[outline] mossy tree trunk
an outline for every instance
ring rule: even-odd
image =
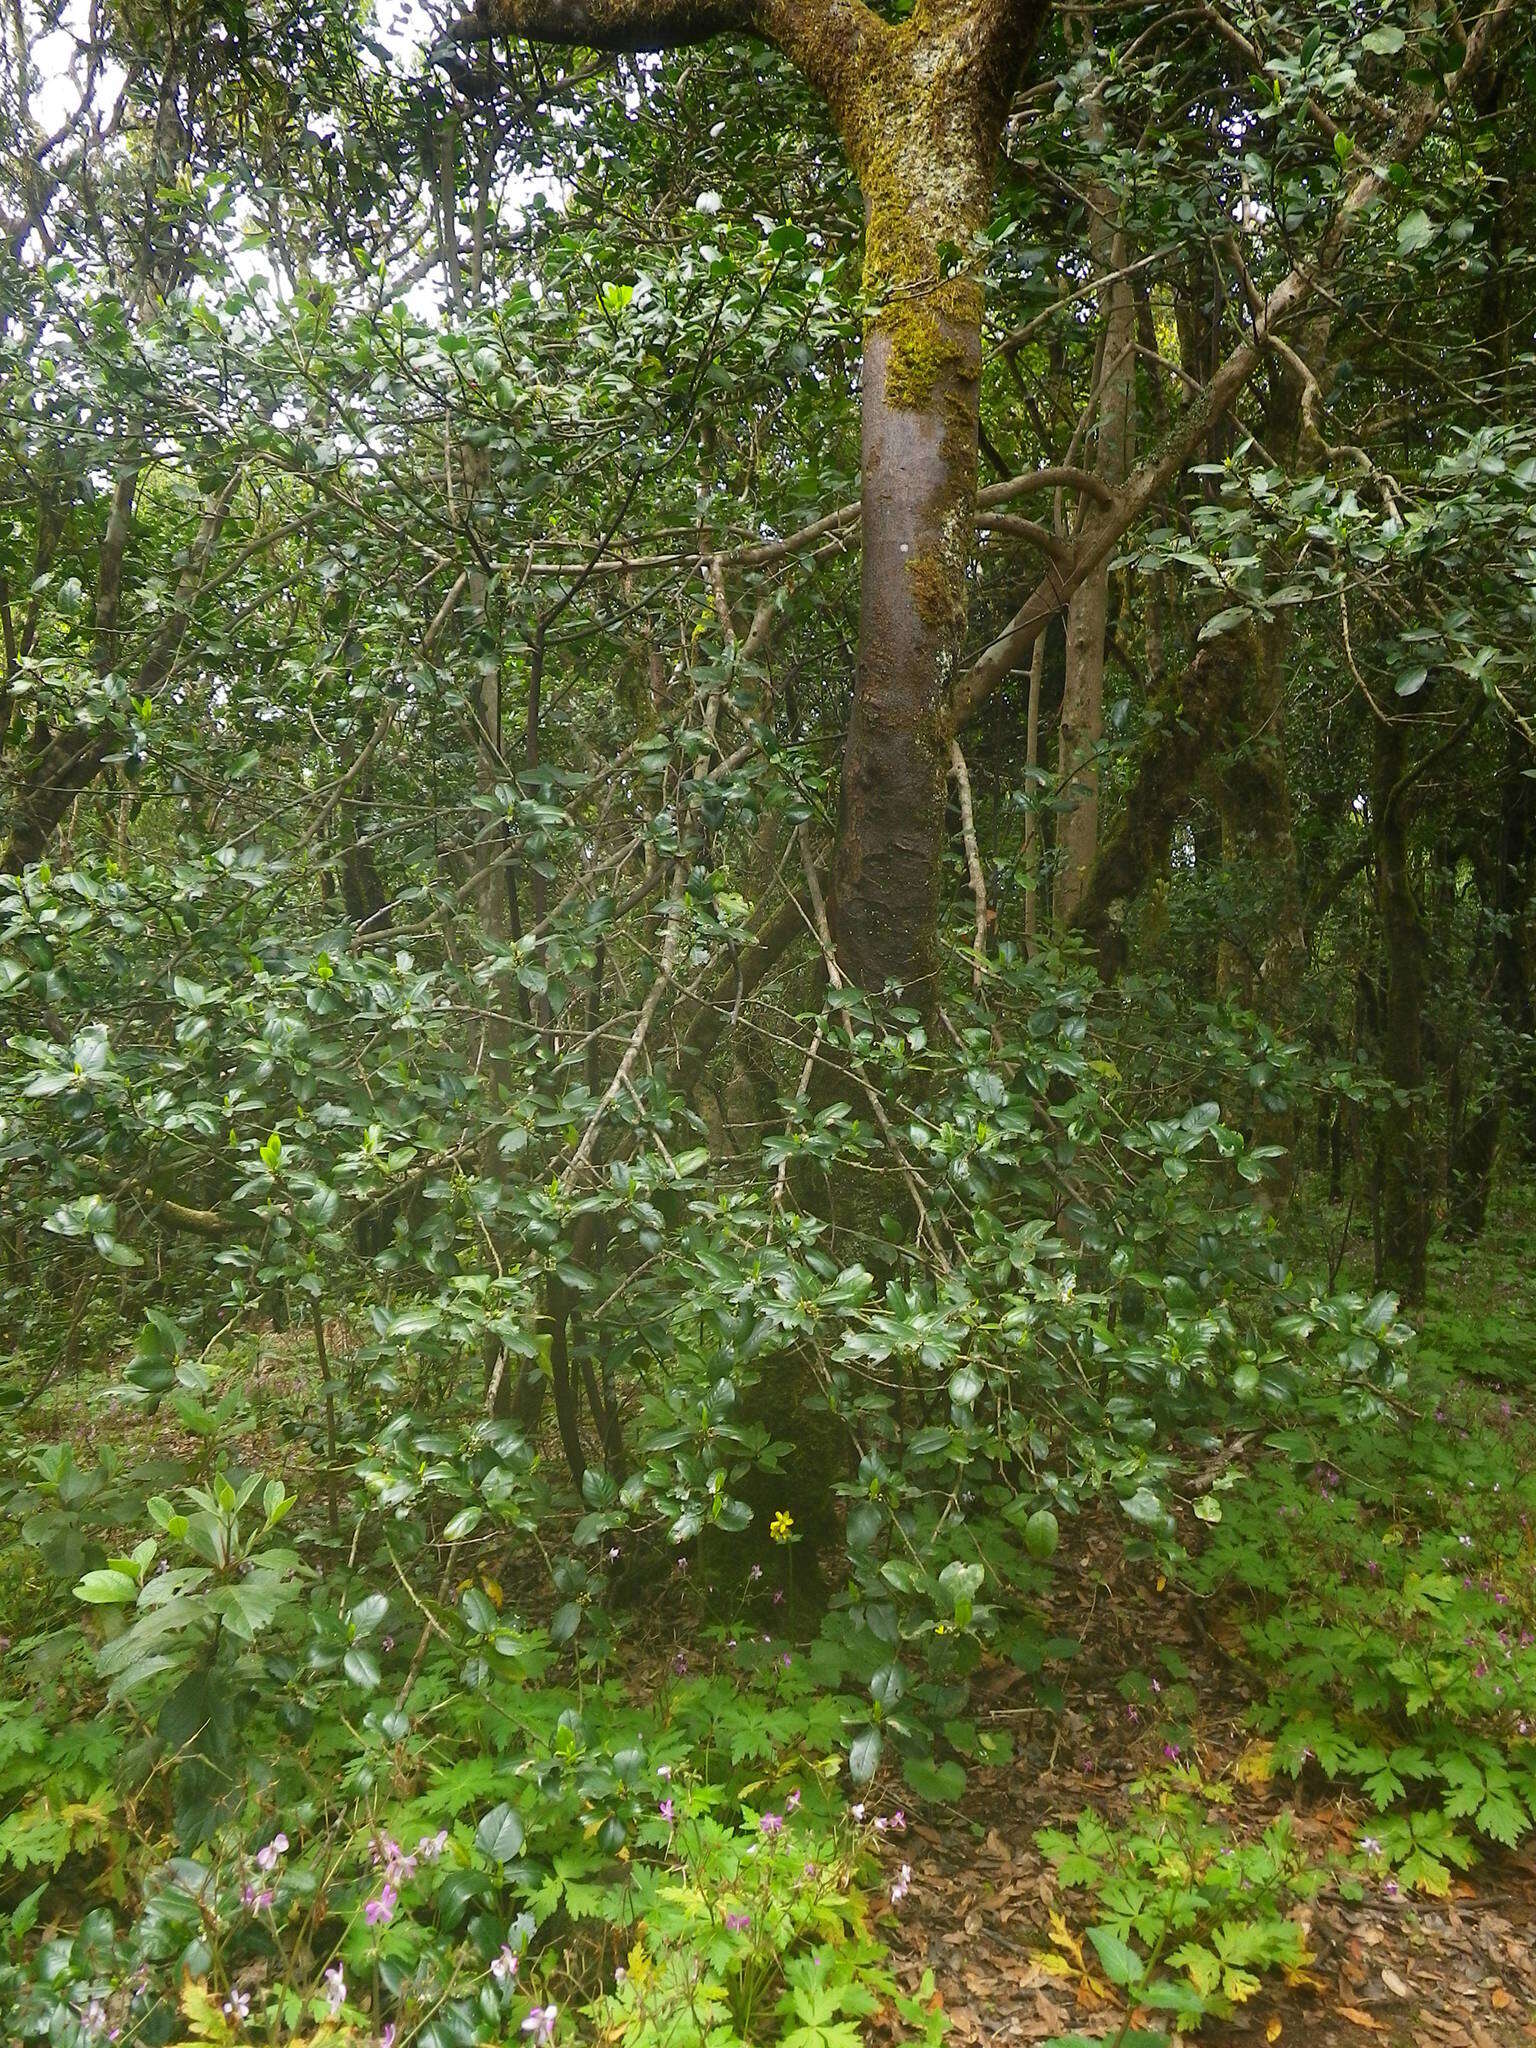
[[[774,43],[824,97],[865,196],[867,318],[863,375],[863,539],[860,648],[848,731],[830,905],[836,947],[846,977],[868,990],[893,983],[919,1004],[936,1000],[937,921],[952,714],[949,700],[966,619],[966,575],[975,518],[982,303],[976,246],[990,211],[998,152],[1013,90],[1049,10],[1049,0],[918,0],[907,20],[892,26],[858,0],[489,0],[490,26],[554,43],[631,51],[665,48],[735,31]]]

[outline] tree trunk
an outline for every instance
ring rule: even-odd
[[[953,683],[964,636],[977,485],[982,287],[970,270],[954,270],[944,251],[968,252],[989,218],[998,146],[1012,88],[1047,11],[1037,0],[928,0],[899,31],[865,14],[855,74],[817,79],[817,52],[796,59],[825,89],[866,201],[865,289],[869,305],[862,378],[862,556],[859,660],[844,756],[838,831],[832,866],[832,931],[844,975],[868,991],[892,984],[925,1009],[937,1001],[937,937]]]
[[[1123,906],[1137,895],[1147,879],[1167,866],[1174,831],[1206,762],[1213,735],[1222,731],[1239,701],[1256,659],[1251,630],[1246,623],[1218,635],[1200,647],[1178,683],[1165,688],[1156,707],[1157,720],[1141,756],[1118,825],[1100,849],[1071,921],[1097,953],[1101,973],[1111,978],[1123,964],[1126,948],[1120,918]]]
[[[1522,734],[1512,725],[1508,732],[1493,883],[1493,923],[1494,994],[1501,1021],[1513,1040],[1508,1102],[1511,1150],[1526,1164],[1536,1163],[1536,1000],[1533,996],[1532,888],[1536,878],[1536,781],[1529,772],[1535,764]]]
[[[1103,735],[1103,684],[1109,612],[1110,556],[1107,552],[1069,597],[1066,629],[1066,674],[1059,730],[1059,772],[1064,808],[1058,826],[1057,918],[1065,925],[1075,912],[1093,864],[1098,838],[1099,751]],[[1101,365],[1096,385],[1095,466],[1100,482],[1112,489],[1124,483],[1131,461],[1136,374],[1136,304],[1131,278],[1121,275],[1128,261],[1126,238],[1115,230],[1116,193],[1102,181],[1088,190],[1089,242],[1096,271],[1108,281],[1102,295]],[[1091,140],[1104,144],[1107,130],[1096,80],[1085,94],[1085,123]]]
[[[904,345],[900,330],[878,323],[865,338],[863,409],[863,541],[859,663],[845,750],[833,880],[833,923],[839,959],[850,981],[877,993],[888,980],[921,1005],[935,1000],[937,929],[949,739],[946,697],[966,618],[965,574],[976,489],[980,324],[979,290],[972,305],[929,314],[905,308],[903,318],[926,330],[920,350]]]
[[[1406,807],[1400,791],[1407,765],[1407,720],[1400,718],[1375,720],[1372,816],[1377,898],[1384,964],[1380,1030],[1382,1072],[1395,1092],[1382,1117],[1380,1161],[1381,1220],[1378,1280],[1396,1291],[1405,1305],[1421,1303],[1425,1292],[1429,1208],[1425,1148],[1418,1097],[1423,1081],[1422,1023],[1426,983],[1426,940],[1410,873]]]

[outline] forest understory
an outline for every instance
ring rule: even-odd
[[[1536,2041],[1536,12],[1522,0],[8,0],[0,10],[0,2048],[854,2048]]]

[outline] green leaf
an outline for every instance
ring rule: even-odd
[[[965,1769],[953,1759],[936,1763],[930,1759],[919,1756],[903,1759],[902,1772],[907,1783],[919,1797],[953,1803],[963,1795],[966,1781]]]
[[[381,1678],[380,1666],[374,1652],[365,1646],[353,1645],[346,1652],[343,1658],[343,1670],[351,1681],[365,1691],[371,1691],[379,1685]]]
[[[76,1598],[88,1604],[99,1605],[125,1605],[137,1600],[139,1588],[135,1579],[117,1570],[108,1568],[88,1571],[73,1590]]]
[[[1126,1987],[1140,1982],[1146,1970],[1142,1957],[1112,1929],[1106,1926],[1094,1926],[1087,1930],[1107,1977],[1115,1986]]]
[[[883,1746],[882,1729],[870,1723],[857,1733],[849,1747],[849,1763],[850,1777],[856,1786],[862,1787],[871,1781],[879,1764]]]
[[[507,1865],[519,1855],[525,1839],[524,1828],[519,1816],[510,1804],[503,1802],[495,1807],[482,1818],[475,1832],[475,1845],[487,1856],[501,1865]]]
[[[1437,229],[1423,209],[1417,209],[1404,217],[1398,226],[1397,239],[1399,254],[1405,257],[1410,257],[1425,248],[1435,237]]]

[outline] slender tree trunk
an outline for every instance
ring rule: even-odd
[[[1511,1040],[1509,1100],[1510,1136],[1513,1152],[1526,1164],[1536,1163],[1536,998],[1533,993],[1533,954],[1536,950],[1532,895],[1536,874],[1536,759],[1521,732],[1509,727],[1502,789],[1493,894],[1494,994],[1502,1023]]]
[[[1058,825],[1059,862],[1055,910],[1061,922],[1072,920],[1093,864],[1098,838],[1099,751],[1103,736],[1103,685],[1109,612],[1110,558],[1108,552],[1072,592],[1067,613],[1065,682],[1059,730],[1059,771],[1064,809]],[[1128,261],[1126,240],[1112,224],[1117,196],[1106,183],[1096,183],[1088,194],[1091,251],[1098,274],[1111,280],[1104,289],[1101,368],[1095,393],[1095,468],[1102,483],[1112,489],[1124,483],[1130,467],[1134,418],[1136,311],[1132,280],[1120,274]],[[1087,124],[1091,137],[1104,141],[1105,124],[1096,84],[1087,98]]]
[[[1411,1306],[1424,1300],[1429,1213],[1427,1166],[1419,1100],[1423,1079],[1422,1025],[1426,984],[1426,938],[1410,874],[1407,812],[1400,789],[1407,766],[1407,719],[1375,719],[1372,812],[1378,914],[1383,948],[1384,984],[1380,1020],[1381,1065],[1394,1094],[1383,1114],[1380,1138],[1380,1202],[1379,1279]]]
[[[1024,822],[1023,853],[1025,897],[1024,908],[1024,933],[1027,953],[1033,954],[1038,930],[1041,888],[1043,884],[1040,823],[1037,807],[1039,796],[1038,781],[1041,695],[1047,635],[1043,631],[1037,639],[1031,656],[1026,731],[1026,809]]]

